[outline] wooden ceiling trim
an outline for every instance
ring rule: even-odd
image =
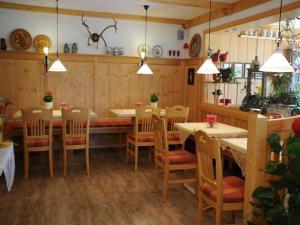
[[[28,5],[15,3],[1,2],[0,0],[0,8],[10,9],[15,10],[26,11],[39,13],[43,13],[56,14],[56,9],[51,7],[38,6]],[[133,15],[117,13],[96,12],[94,11],[84,11],[84,15],[87,17],[108,18],[114,18],[123,20],[127,20],[144,21],[146,17],[138,15]],[[156,23],[171,24],[177,24],[182,25],[187,23],[187,20],[169,18],[157,17],[148,17],[148,21]],[[59,9],[59,14],[64,15],[77,16],[81,16],[83,12],[83,11],[79,10],[67,9],[61,9],[63,8]]]
[[[209,1],[205,0],[148,0],[147,2],[159,3],[166,4],[184,6],[194,7],[205,8],[209,8]],[[214,2],[213,0],[212,4],[212,8],[214,9],[218,9],[231,8],[233,4],[229,3],[219,2]]]
[[[231,15],[238,12],[245,10],[249,8],[254,7],[267,2],[271,1],[273,0],[240,0],[240,1],[233,3],[231,8],[228,8],[216,10],[212,11],[212,20],[214,20],[222,17]],[[208,12],[207,14],[203,15],[200,16],[190,20],[185,24],[185,27],[188,28],[201,24],[206,23],[208,20],[209,16]]]
[[[240,25],[250,22],[265,18],[279,14],[280,7],[279,7],[277,8],[276,8],[263,12],[247,17],[228,23],[227,23],[211,28],[211,32],[214,32],[229,28]],[[298,8],[300,8],[300,1],[296,1],[298,2],[291,3],[282,7],[282,12],[286,12],[294,10]],[[205,31],[204,29],[204,34],[208,33],[208,29],[206,29]]]

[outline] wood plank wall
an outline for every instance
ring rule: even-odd
[[[53,91],[54,95],[55,108],[59,108],[59,105],[63,100],[71,105],[77,105],[89,107],[96,112],[99,117],[108,117],[112,116],[108,110],[112,108],[134,108],[136,101],[142,101],[146,104],[149,104],[150,95],[154,93],[158,94],[160,99],[159,104],[162,107],[185,103],[184,94],[185,90],[184,61],[177,59],[150,59],[149,63],[155,75],[153,76],[140,76],[136,74],[138,67],[139,58],[131,57],[95,56],[96,55],[60,55],[61,59],[69,71],[65,73],[49,73],[45,76],[43,64],[43,54],[24,52],[0,52],[0,95],[6,96],[12,99],[14,104],[9,110],[10,115],[19,109],[42,105],[42,99],[45,91],[49,90]],[[55,55],[50,55],[50,60],[53,61]]]

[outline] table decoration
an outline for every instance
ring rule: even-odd
[[[44,98],[43,96],[44,106],[46,109],[52,109],[53,107],[53,99],[52,92],[48,91],[47,93],[46,91]]]
[[[157,108],[159,99],[157,95],[154,93],[150,96],[150,104],[153,108]]]
[[[205,119],[205,121],[210,128],[214,127],[215,123],[216,125],[217,119],[217,115],[209,114],[208,114]]]
[[[142,108],[144,104],[142,103],[144,102],[139,101],[137,102],[136,103],[136,108]]]

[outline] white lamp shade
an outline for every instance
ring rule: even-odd
[[[53,63],[49,69],[50,72],[66,72],[67,70],[63,64],[61,62],[59,58],[57,58],[54,63]]]
[[[286,72],[294,72],[294,69],[284,56],[278,47],[276,50],[271,56],[263,65],[260,69],[260,71],[265,72],[283,73]]]
[[[197,71],[197,74],[216,74],[220,73],[220,72],[212,61],[212,59],[211,58],[207,58],[205,61],[200,67]]]
[[[138,71],[137,74],[146,75],[153,75],[153,72],[152,71],[147,64],[147,63],[144,62],[143,64]]]

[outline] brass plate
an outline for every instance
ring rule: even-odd
[[[51,46],[51,42],[49,37],[45,35],[39,35],[34,38],[34,46],[36,50],[36,51],[41,53],[43,52],[43,48],[46,47],[50,48]]]
[[[32,38],[29,32],[24,29],[17,29],[13,31],[10,36],[10,41],[12,46],[15,50],[24,51],[31,47],[32,42]]]

